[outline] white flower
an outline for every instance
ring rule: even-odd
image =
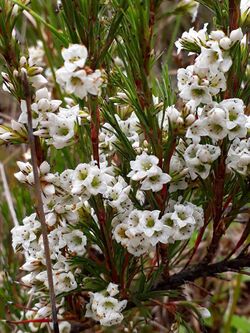
[[[186,137],[192,139],[192,140],[194,143],[198,143],[200,141],[200,137],[206,135],[207,133],[204,129],[203,124],[203,120],[199,119],[197,119],[188,129],[186,133]]]
[[[126,233],[126,232],[129,228],[129,225],[125,223],[120,223],[114,228],[113,232],[113,236],[116,241],[117,242],[122,244],[120,245],[126,246],[128,244],[129,238]]]
[[[103,82],[103,80],[101,76],[102,74],[100,70],[94,70],[96,71],[91,74],[87,75],[86,82],[86,88],[89,94],[96,95],[96,96],[100,94],[101,90],[100,89]]]
[[[75,117],[74,116],[66,118],[65,117],[61,117],[53,113],[49,113],[48,116],[48,121],[44,122],[44,125],[48,127],[49,131],[50,139],[51,137],[50,142],[56,149],[60,149],[71,144],[74,134]]]
[[[174,241],[180,240],[184,240],[189,239],[192,235],[195,229],[193,225],[189,224],[187,224],[187,225],[183,227],[175,228],[173,233],[172,237]]]
[[[153,166],[147,173],[147,177],[142,181],[141,186],[141,190],[152,190],[153,192],[157,192],[161,190],[164,184],[170,182],[171,178],[168,174],[162,172],[161,168],[160,168],[157,166]]]
[[[137,156],[135,161],[131,161],[130,164],[132,170],[129,172],[127,176],[136,181],[141,180],[147,176],[149,171],[155,166],[157,166],[157,165],[159,161],[157,157],[153,155],[148,155],[147,153],[143,152],[142,154]]]
[[[76,44],[72,44],[67,48],[63,48],[61,53],[64,60],[64,65],[67,70],[72,72],[78,68],[83,68],[85,64],[88,54],[86,47],[83,45]]]
[[[74,252],[78,255],[80,256],[84,254],[86,251],[85,247],[87,243],[87,239],[83,232],[79,230],[74,230],[69,233],[64,234],[63,237],[69,250],[72,252]]]
[[[86,74],[85,70],[78,70],[78,71],[71,73],[70,74],[65,84],[65,89],[67,93],[72,94],[72,93],[76,95],[77,97],[82,98],[87,97]]]
[[[204,104],[208,104],[212,102],[212,98],[208,88],[207,86],[203,86],[196,83],[192,83],[191,85],[186,85],[182,90],[180,93],[180,97],[183,99],[188,101],[191,100],[195,101],[196,106],[197,106],[202,103]]]
[[[214,75],[211,74],[208,76],[209,84],[208,88],[211,95],[216,95],[221,91],[225,91],[227,87],[226,83],[226,79],[224,73],[220,72],[219,72]]]
[[[227,117],[226,124],[228,131],[229,129],[228,135],[230,140],[232,140],[237,137],[241,138],[245,137],[247,133],[247,129],[245,125],[247,120],[247,118],[245,114],[244,113],[244,108],[245,108],[244,104],[242,100],[235,98],[231,98],[233,99],[228,99],[221,102],[220,105],[223,109],[227,111]]]
[[[195,66],[199,67],[200,68],[209,68],[212,73],[216,74],[219,70],[223,72],[227,72],[230,68],[232,64],[232,60],[230,56],[223,53],[217,41],[211,41],[206,44],[210,47],[209,48],[205,47],[203,47],[202,46],[200,55],[196,58],[195,62]]]
[[[72,272],[62,272],[56,275],[55,284],[55,289],[56,295],[57,295],[64,292],[69,292],[77,288],[77,284],[73,274],[72,273]]]
[[[186,49],[185,46],[186,43],[191,43],[195,44],[200,47],[205,44],[208,37],[207,32],[207,25],[209,24],[205,23],[203,28],[197,32],[195,31],[193,27],[187,32],[184,32],[180,38],[175,43],[176,48],[177,46],[177,54],[179,54],[182,49]]]
[[[174,207],[174,211],[175,210],[171,217],[171,218],[176,226],[180,228],[186,227],[188,225],[193,225],[195,224],[195,220],[193,216],[193,208],[188,205],[178,204],[177,203]]]
[[[227,165],[228,168],[233,171],[239,173],[243,176],[249,176],[250,174],[250,138],[241,140],[237,137],[233,142],[230,148],[228,153],[228,157],[226,161]]]
[[[162,225],[164,224],[162,223],[161,229],[156,231],[155,230],[153,234],[149,239],[152,246],[154,246],[159,242],[160,242],[164,244],[170,243],[169,242],[170,237],[173,235],[173,229],[170,227],[166,225]]]
[[[106,191],[107,187],[107,183],[106,181],[108,177],[95,165],[83,164],[79,164],[75,170],[72,175],[72,193],[75,194],[84,194],[87,198],[91,195],[104,194]]]
[[[42,190],[45,195],[49,196],[54,194],[55,192],[55,188],[52,182],[56,179],[55,178],[54,174],[50,173],[50,166],[47,161],[43,161],[39,167],[38,172],[41,183]],[[20,168],[20,172],[15,173],[14,176],[22,183],[26,183],[30,185],[34,185],[34,176],[33,169],[30,163],[26,163],[18,161],[17,164]]]
[[[149,239],[146,235],[142,233],[138,233],[133,237],[130,238],[128,242],[127,247],[128,252],[132,254],[137,257],[138,257],[148,252],[151,246],[150,240]]]
[[[216,107],[209,111],[206,119],[204,119],[203,126],[207,133],[207,135],[216,140],[220,140],[226,137],[228,132],[226,126],[226,122],[227,114],[222,108]]]
[[[177,79],[178,87],[179,91],[182,91],[183,88],[186,87],[187,84],[192,83],[193,79],[193,76],[194,66],[192,65],[185,68],[182,68],[178,69],[177,74]]]
[[[112,297],[116,296],[119,292],[118,287],[118,285],[110,282],[107,288],[107,290],[108,294]]]
[[[190,174],[192,179],[195,179],[198,175],[203,179],[207,178],[209,174],[211,167],[210,165],[219,157],[220,153],[220,148],[212,145],[208,145],[192,144],[187,147],[187,148],[184,154],[184,158],[189,169]]]
[[[31,242],[35,240],[37,238],[35,233],[34,230],[30,229],[29,225],[25,225],[21,226],[17,226],[15,227],[11,230],[12,236],[12,245],[14,250],[17,251],[17,249],[20,245],[24,250],[28,250],[29,247]]]
[[[89,175],[86,179],[85,181],[85,185],[89,193],[93,195],[102,194],[103,194],[106,192],[107,186],[105,179],[105,175],[102,173],[98,167],[92,167]]]
[[[79,194],[85,189],[86,185],[86,180],[89,175],[91,166],[89,164],[83,163],[81,164],[79,164],[73,172],[72,175],[72,194]]]
[[[160,231],[162,228],[162,224],[159,218],[160,211],[156,210],[152,211],[143,210],[145,211],[142,211],[140,221],[138,226],[138,230],[144,233],[147,237],[151,237],[154,233],[156,231]]]
[[[89,304],[87,304],[87,309],[85,317],[90,317],[95,320],[100,321],[100,324],[104,326],[111,326],[119,323],[123,320],[123,316],[121,313],[127,305],[127,300],[118,301],[117,299],[111,296],[104,296],[108,291],[104,291],[101,293],[97,292],[95,293],[91,293],[91,296]],[[107,288],[109,289],[110,284]]]
[[[39,74],[35,75],[31,76],[30,75],[29,80],[32,84],[32,85],[35,89],[39,89],[45,86],[48,82],[48,81],[43,75]]]
[[[121,209],[121,203],[129,200],[129,196],[128,195],[130,191],[131,187],[132,186],[128,186],[127,184],[121,176],[119,176],[118,179],[117,183],[113,186],[109,186],[108,185],[107,190],[104,194],[105,198],[106,198],[108,203],[111,207],[116,208],[119,210],[120,207]]]
[[[29,123],[28,122],[28,116],[27,109],[27,105],[25,100],[21,100],[21,104],[20,105],[21,109],[21,113],[18,119],[18,122],[25,124]],[[32,110],[32,127],[35,128],[36,128],[42,119],[42,115],[37,111],[36,110]]]
[[[29,47],[28,51],[29,53],[28,63],[30,67],[35,66],[43,67],[45,64],[44,60],[45,50],[44,52],[42,41],[38,40],[36,46],[33,46]]]
[[[57,227],[49,233],[48,237],[50,245],[50,249],[54,257],[55,256],[60,252],[60,249],[64,248],[66,245],[66,241],[64,237],[63,238],[63,233],[65,232],[64,228],[60,227]]]

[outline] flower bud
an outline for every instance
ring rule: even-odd
[[[12,16],[15,16],[13,17],[17,16],[19,10],[19,6],[16,4],[15,4],[12,9]]]
[[[222,38],[219,42],[219,45],[225,50],[229,50],[231,46],[231,42],[232,43],[230,38],[226,37]]]
[[[18,70],[14,69],[13,71],[13,75],[16,77],[20,76],[19,75],[19,74]]]
[[[231,41],[234,42],[241,41],[243,37],[242,29],[240,28],[237,29],[232,31],[231,30],[230,37]]]
[[[27,60],[23,55],[20,59],[20,66],[23,67],[27,65]]]
[[[210,35],[212,39],[218,41],[224,37],[225,35],[225,33],[224,32],[220,30],[215,30],[217,31],[212,31]]]
[[[9,75],[7,73],[3,72],[1,72],[1,75],[4,80],[8,82],[10,82],[9,77]]]
[[[186,117],[185,122],[187,126],[189,126],[194,122],[196,118],[195,117],[193,114],[190,114]]]

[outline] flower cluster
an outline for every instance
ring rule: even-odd
[[[44,50],[42,53],[40,42],[37,47],[29,48],[29,58],[21,57],[20,62],[20,70],[13,73],[14,77],[18,77],[22,71],[26,72],[32,85],[35,89],[35,96],[31,106],[34,135],[45,138],[47,144],[53,146],[57,149],[63,148],[73,143],[74,141],[77,123],[81,124],[81,112],[79,106],[74,104],[71,100],[65,98],[66,107],[61,107],[63,101],[51,98],[51,93],[46,86],[48,86],[48,80],[42,75],[44,62]],[[68,93],[73,93],[77,96],[83,98],[89,93],[93,95],[98,95],[103,81],[100,70],[93,71],[88,67],[83,69],[87,56],[87,51],[85,46],[75,44],[66,49],[62,49],[62,55],[65,61],[64,66],[57,71],[58,82],[63,85]],[[26,100],[21,100],[21,112],[18,123],[14,122],[12,128],[6,128],[2,127],[0,133],[0,139],[8,142],[23,141],[27,141],[27,134],[21,124],[27,125],[28,119]],[[14,87],[7,73],[2,73],[4,80],[3,89],[14,93]]]
[[[141,190],[152,190],[153,192],[157,192],[161,190],[164,184],[170,182],[171,178],[168,174],[162,172],[161,168],[157,166],[159,162],[159,160],[156,156],[152,155],[148,155],[147,153],[143,152],[141,155],[137,156],[135,161],[130,161],[131,171],[126,175],[132,179],[132,180],[141,182]]]
[[[199,176],[204,179],[207,178],[210,173],[212,163],[221,155],[220,142],[227,137],[229,141],[233,142],[229,151],[229,155],[226,161],[229,170],[234,171],[243,170],[240,172],[243,176],[247,175],[247,169],[249,154],[248,149],[244,149],[246,146],[246,138],[249,127],[250,117],[245,114],[245,106],[243,101],[238,98],[221,99],[217,97],[227,88],[226,81],[226,74],[232,66],[232,59],[230,53],[235,44],[243,39],[243,34],[240,28],[236,30],[231,31],[229,36],[226,36],[224,32],[219,30],[207,34],[207,24],[204,28],[197,32],[192,28],[181,37],[176,43],[179,53],[182,49],[191,51],[191,53],[198,54],[195,59],[194,65],[179,69],[177,75],[180,97],[185,101],[185,107],[189,112],[188,117],[193,116],[192,120],[186,130],[186,138],[194,142],[186,148],[183,153],[185,162],[192,180]],[[234,150],[239,146],[244,147],[242,151],[244,158],[240,160],[241,150],[237,149],[237,158]],[[212,145],[206,143],[205,138],[210,138]]]
[[[107,288],[107,289],[101,292],[90,293],[90,302],[87,306],[87,310],[85,316],[93,319],[100,322],[104,326],[110,326],[121,323],[123,319],[123,315],[121,313],[127,304],[126,300],[119,301],[115,296],[119,293],[118,286],[112,283],[110,283]]]
[[[192,100],[192,103],[196,106],[203,104],[209,104],[212,102],[212,98],[220,92],[226,90],[226,80],[225,73],[227,73],[232,65],[232,59],[229,52],[231,47],[237,42],[242,40],[243,36],[241,29],[238,29],[231,32],[229,37],[222,31],[212,31],[210,35],[207,34],[207,24],[205,27],[197,33],[192,27],[187,34],[186,31],[176,43],[179,52],[183,49],[191,50],[199,53],[195,60],[194,65],[190,65],[186,69],[182,68],[178,70],[177,78],[178,80],[178,88],[180,92],[180,97],[186,101]]]
[[[242,175],[243,176],[250,176],[250,138],[241,140],[238,138],[236,138],[230,148],[228,154],[227,161],[227,165],[229,169]]]
[[[100,70],[92,71],[89,67],[85,66],[88,54],[86,47],[82,45],[77,44],[69,45],[69,48],[62,50],[62,56],[64,60],[64,66],[57,70],[56,73],[57,81],[64,90],[69,94],[73,94],[80,98],[85,98],[88,93],[92,95],[99,95],[101,86],[103,81],[101,76],[102,74]]]
[[[193,179],[197,178],[198,175],[203,179],[207,178],[210,172],[211,166],[211,164],[219,157],[221,150],[220,152],[220,147],[215,146],[207,144],[202,145],[200,144],[192,144],[188,146],[189,147],[185,150],[184,157],[187,167],[188,167],[191,178]]]
[[[144,210],[142,211],[133,209],[127,218],[123,216],[120,223],[117,218],[113,221],[115,225],[113,233],[115,240],[127,248],[128,252],[136,256],[140,256],[146,253],[159,242],[164,244],[173,243],[178,240],[182,240],[190,238],[195,229],[200,229],[203,225],[203,210],[200,208],[188,202],[184,204],[175,203],[172,208],[168,207],[162,217],[160,217],[160,211],[156,210],[152,211]]]

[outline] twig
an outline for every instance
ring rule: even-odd
[[[231,260],[224,260],[214,264],[208,264],[204,263],[193,266],[171,276],[166,281],[162,281],[157,284],[153,287],[153,290],[166,290],[175,289],[181,286],[187,282],[192,282],[199,278],[205,277],[209,277],[215,276],[220,273],[237,270],[238,273],[245,267],[250,267],[250,254],[246,254],[248,255],[243,255]]]
[[[36,195],[36,206],[39,219],[41,223],[42,234],[45,254],[48,280],[49,292],[51,305],[53,324],[54,333],[59,333],[59,329],[57,315],[56,303],[56,299],[54,289],[53,279],[52,268],[49,245],[46,221],[43,206],[41,185],[38,170],[37,150],[36,143],[33,133],[32,122],[31,97],[30,89],[28,80],[26,72],[22,70],[22,78],[23,86],[27,107],[28,123],[28,127],[29,141],[31,152],[31,159],[33,168],[34,180],[34,187]]]
[[[19,225],[14,207],[12,198],[10,192],[5,172],[3,163],[0,163],[0,172],[2,180],[4,190],[6,201],[7,202],[10,213],[11,216],[15,227]]]

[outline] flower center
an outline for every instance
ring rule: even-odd
[[[59,128],[59,132],[58,130],[59,135],[64,136],[65,136],[69,133],[69,129],[66,127],[63,127]]]
[[[146,226],[150,228],[151,228],[155,225],[155,221],[151,218],[148,218],[147,221]]]

